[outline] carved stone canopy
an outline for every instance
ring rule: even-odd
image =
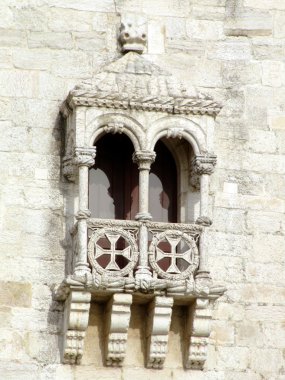
[[[134,51],[129,51],[122,57],[108,65],[91,80],[83,83],[75,87],[70,93],[66,101],[64,112],[79,105],[86,106],[104,107],[116,109],[134,109],[146,111],[160,111],[172,114],[205,114],[215,116],[220,112],[222,106],[210,97],[199,93],[193,94],[189,94],[183,84],[176,80],[172,75],[155,64],[150,62]]]

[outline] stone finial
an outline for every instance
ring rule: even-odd
[[[119,41],[121,45],[122,52],[127,52],[132,51],[137,53],[142,54],[143,51],[146,44],[147,38],[145,23],[141,20],[130,20],[130,18],[125,18],[125,20],[122,20],[121,27],[120,25]]]

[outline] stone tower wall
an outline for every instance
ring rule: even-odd
[[[10,0],[0,4],[0,225],[0,379],[108,379],[137,380],[158,377],[162,379],[225,380],[285,380],[285,278],[284,274],[285,250],[285,0],[15,0]],[[211,200],[213,224],[208,233],[208,245],[211,273],[214,279],[225,284],[228,290],[216,305],[207,363],[204,371],[187,371],[182,368],[179,340],[183,310],[175,308],[170,336],[169,355],[162,371],[144,369],[140,340],[143,334],[143,310],[139,305],[133,308],[126,364],[122,369],[105,368],[100,360],[100,333],[97,319],[103,316],[99,305],[93,305],[86,344],[88,353],[81,366],[60,365],[59,348],[59,333],[62,320],[62,305],[52,300],[53,285],[61,282],[65,274],[65,258],[69,248],[65,219],[70,212],[68,193],[70,185],[61,175],[62,144],[63,140],[59,107],[71,89],[82,80],[89,78],[108,62],[118,57],[117,34],[121,13],[138,13],[147,20],[148,36],[146,58],[171,72],[189,88],[194,87],[222,102],[224,106],[216,120],[215,151],[218,157],[217,169],[211,178]]]

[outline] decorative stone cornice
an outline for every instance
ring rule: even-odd
[[[84,166],[91,167],[95,164],[96,148],[97,147],[91,147],[87,148],[83,147],[77,147],[76,149],[75,147],[75,152],[73,160],[73,163],[78,166]]]
[[[70,93],[66,101],[66,105],[62,107],[62,113],[66,118],[70,110],[78,106],[93,107],[100,107],[116,109],[132,109],[146,111],[166,112],[172,114],[191,114],[216,116],[220,112],[222,105],[209,96],[199,93],[188,93],[186,88],[169,73],[163,70],[158,66],[148,61],[134,51],[130,51],[116,61],[111,63],[106,67],[91,80],[87,81],[76,87]]]
[[[133,161],[138,164],[139,170],[145,170],[143,169],[149,170],[152,163],[155,161],[156,153],[152,151],[140,150],[142,151],[138,151],[134,152],[133,157]]]
[[[211,175],[214,171],[215,166],[217,161],[217,156],[215,155],[198,155],[193,159],[192,163],[193,169],[194,174],[200,175],[204,174]]]

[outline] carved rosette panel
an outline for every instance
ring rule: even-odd
[[[198,248],[194,239],[194,238],[180,231],[174,230],[168,230],[155,234],[149,248],[149,259],[151,267],[159,277],[171,280],[181,280],[190,277],[198,267],[199,263],[199,255]]]
[[[110,227],[108,228],[104,228],[94,231],[91,236],[88,245],[88,258],[93,270],[94,271],[100,274],[112,274],[112,276],[124,276],[131,275],[134,268],[137,263],[138,257],[138,248],[133,234],[128,231],[121,228]]]

